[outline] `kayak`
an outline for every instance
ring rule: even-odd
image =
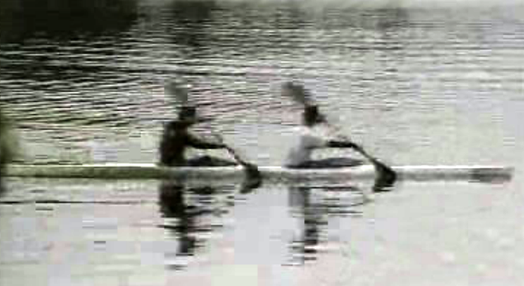
[[[129,164],[113,163],[110,164],[47,165],[35,165],[13,164],[8,165],[3,176],[12,177],[57,178],[122,179],[166,179],[175,178],[210,179],[239,178],[246,175],[242,166],[202,167],[169,167],[152,164]],[[478,181],[501,180],[511,180],[514,168],[505,166],[475,165],[404,165],[391,167],[397,174],[399,180],[413,180],[417,181],[438,180],[474,180]],[[299,169],[276,166],[258,166],[259,170],[263,178],[268,180],[279,179],[309,180],[326,179],[372,179],[376,177],[376,171],[373,165],[368,164],[348,167]]]

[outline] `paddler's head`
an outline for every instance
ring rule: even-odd
[[[288,97],[301,104],[308,105],[312,104],[311,103],[311,95],[309,91],[305,89],[303,85],[299,83],[291,82],[285,82],[281,87],[281,93],[284,97]]]
[[[319,113],[318,106],[316,105],[307,105],[304,107],[303,116],[303,124],[307,126],[312,126],[316,124],[321,123],[325,121],[323,116]]]
[[[187,105],[186,106],[182,106],[180,111],[179,112],[178,117],[178,121],[182,121],[194,124],[198,122],[199,120],[197,117],[196,111],[196,107],[195,106],[191,106]]]

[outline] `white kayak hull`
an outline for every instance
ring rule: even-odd
[[[164,167],[153,164],[103,164],[81,165],[18,165],[12,164],[7,166],[4,176],[13,177],[48,178],[80,178],[103,179],[159,179],[180,178],[199,179],[230,178],[241,177],[245,175],[242,167],[238,166],[226,167]],[[399,180],[413,180],[417,181],[434,180],[473,180],[480,181],[507,180],[511,179],[513,172],[513,167],[476,165],[466,166],[445,166],[408,165],[391,167],[397,172]],[[277,166],[260,166],[259,169],[264,179],[296,179],[300,180],[333,179],[373,179],[376,175],[375,168],[371,165],[362,165],[351,167],[315,169],[294,169]]]

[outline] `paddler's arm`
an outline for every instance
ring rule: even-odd
[[[360,147],[355,144],[351,142],[338,140],[330,140],[327,142],[327,146],[329,147],[336,148],[348,148],[357,149]]]
[[[191,135],[189,136],[188,137],[188,145],[194,148],[201,149],[223,149],[228,147],[223,143],[209,142],[192,135]]]
[[[320,148],[347,148],[358,149],[359,147],[355,144],[347,140],[336,138],[327,138],[319,136],[313,133],[308,133],[303,135],[301,139],[304,145],[311,149]]]

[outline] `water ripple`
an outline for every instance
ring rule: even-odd
[[[165,6],[141,3],[139,14],[125,26],[108,27],[112,33],[74,33],[55,37],[53,30],[16,35],[0,42],[0,102],[17,122],[24,138],[32,138],[30,144],[72,145],[75,154],[89,151],[77,144],[91,137],[113,142],[117,136],[122,140],[133,140],[125,134],[142,133],[139,145],[147,145],[146,153],[155,154],[154,144],[162,123],[174,117],[177,106],[163,91],[162,83],[175,77],[193,83],[191,96],[203,114],[215,118],[210,127],[220,130],[240,147],[259,153],[249,148],[259,148],[298,123],[299,108],[279,95],[279,85],[286,80],[297,79],[305,83],[315,94],[323,109],[347,123],[343,129],[383,151],[399,145],[419,146],[427,143],[414,133],[424,134],[431,125],[433,135],[446,137],[447,131],[462,128],[456,124],[464,119],[455,110],[471,110],[470,115],[480,108],[486,115],[477,115],[478,119],[491,117],[497,129],[503,97],[516,98],[522,87],[521,63],[524,23],[510,14],[470,14],[464,20],[460,13],[421,11],[388,10],[364,11],[327,8],[321,12],[285,5],[246,6],[240,10],[234,3],[200,4],[200,12],[185,13],[191,8],[180,3]],[[415,121],[422,124],[415,132],[407,128]],[[468,103],[468,97],[487,102],[479,105]],[[270,154],[276,164],[280,154]],[[384,143],[373,142],[379,136]],[[489,97],[491,91],[500,97]],[[434,159],[431,152],[426,160]]]

